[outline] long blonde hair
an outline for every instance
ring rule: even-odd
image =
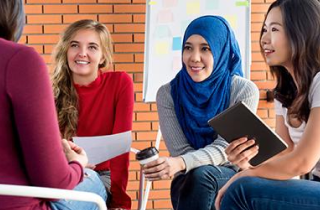
[[[79,102],[77,93],[73,83],[72,74],[68,64],[67,55],[68,50],[73,37],[74,37],[79,30],[93,30],[99,35],[102,52],[104,60],[103,64],[99,64],[99,69],[104,67],[108,68],[112,63],[113,52],[112,51],[112,42],[110,33],[106,26],[94,20],[80,20],[75,22],[65,29],[61,36],[60,40],[56,46],[53,55],[54,64],[53,69],[52,79],[55,101],[58,117],[59,126],[62,137],[68,139],[76,135],[78,120],[78,114]]]

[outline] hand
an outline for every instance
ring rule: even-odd
[[[239,172],[239,173],[236,174],[230,179],[229,180],[219,191],[216,197],[215,202],[215,206],[216,210],[220,210],[220,205],[223,197],[229,186],[236,180],[241,177],[248,176],[254,176],[250,169]]]
[[[185,165],[184,160],[180,157],[159,157],[158,159],[149,163],[144,165],[143,168],[143,172],[145,176],[145,178],[149,180],[149,181],[153,181],[171,178],[174,174],[180,171],[185,170]]]
[[[92,170],[94,170],[96,167],[97,166],[89,163],[86,165],[86,168],[88,168]]]
[[[248,140],[248,138],[247,137],[243,137],[238,139],[231,142],[229,146],[225,149],[225,153],[226,153],[228,157],[228,161],[242,169],[242,170],[247,169],[252,167],[250,163],[249,162],[253,157],[257,155],[259,151],[258,152],[259,148],[258,145],[254,145],[256,140],[252,139]]]
[[[88,158],[84,150],[83,149],[72,142],[65,139],[63,139],[62,142],[63,149],[68,161],[75,161],[79,162],[85,168],[88,163]]]

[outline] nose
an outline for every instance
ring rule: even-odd
[[[193,50],[191,54],[191,61],[194,62],[200,62],[201,58],[201,54],[200,54],[199,50]]]
[[[79,50],[78,54],[80,58],[81,57],[86,57],[87,55],[86,48],[84,47],[80,47]]]
[[[270,42],[270,34],[267,30],[265,33],[264,31],[261,37],[261,46],[266,45],[264,44],[269,44]]]

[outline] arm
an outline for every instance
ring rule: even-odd
[[[212,164],[213,165],[221,165],[227,162],[227,158],[224,151],[228,144],[226,141],[219,136],[213,143],[199,150],[194,150],[189,144],[183,133],[178,121],[174,110],[174,106],[170,91],[170,84],[167,84],[159,89],[157,96],[157,101],[160,125],[167,148],[172,156],[181,156],[186,164],[186,172],[194,168],[204,165]],[[255,113],[257,108],[259,97],[259,92],[257,87],[251,81],[238,77],[234,77],[232,83],[231,91],[230,106],[239,101],[244,101]]]
[[[12,58],[7,67],[7,91],[12,103],[14,119],[16,124],[19,137],[19,143],[21,147],[21,155],[24,161],[26,172],[31,184],[37,186],[70,189],[74,188],[82,179],[83,173],[82,166],[76,162],[68,163],[62,148],[56,113],[54,104],[53,95],[46,66],[38,54],[30,48],[24,48],[15,54]]]
[[[122,207],[122,208],[131,209],[131,201],[130,197],[126,193],[126,189],[128,181],[129,174],[128,170],[129,166],[129,152],[114,158],[110,160],[111,182],[111,190],[112,196],[111,207],[117,208]],[[132,120],[134,100],[133,93],[133,83],[131,78],[127,74],[123,73],[119,79],[121,79],[119,89],[118,97],[116,102],[115,119],[114,125],[112,133],[114,134],[127,131],[132,130]]]

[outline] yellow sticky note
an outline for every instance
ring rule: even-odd
[[[186,12],[188,15],[193,14],[199,14],[200,12],[200,3],[199,1],[195,1],[193,2],[188,2],[186,6],[187,11]]]
[[[237,29],[238,25],[237,27],[237,17],[234,15],[226,15],[224,16],[226,20],[227,20],[231,27],[231,28],[236,29]]]
[[[169,46],[168,42],[160,41],[156,43],[155,49],[156,55],[164,55],[168,54],[169,50]]]
[[[156,5],[158,3],[155,1],[149,1],[149,3],[147,4],[152,5]]]

